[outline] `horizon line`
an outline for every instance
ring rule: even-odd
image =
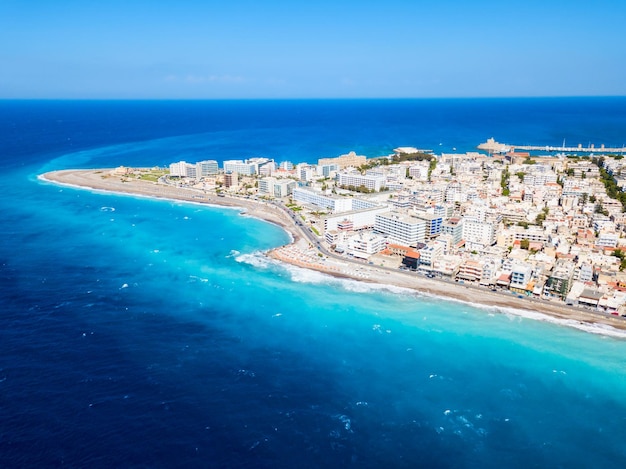
[[[422,97],[215,97],[211,98],[201,97],[180,97],[144,98],[112,97],[108,98],[86,97],[0,97],[0,101],[164,101],[162,102],[173,101],[358,101],[407,100],[449,100],[514,99],[558,99],[619,98],[626,98],[626,95],[539,95],[535,96],[444,96]]]

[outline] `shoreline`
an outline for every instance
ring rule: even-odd
[[[202,193],[197,190],[175,187],[142,180],[131,179],[123,182],[120,176],[109,175],[112,169],[70,170],[51,171],[37,176],[38,180],[54,184],[78,189],[82,189],[157,199],[167,200],[175,202],[185,202],[220,208],[228,208],[245,212],[243,216],[252,216],[283,228],[292,239],[292,243],[299,241],[300,235],[289,226],[291,220],[283,211],[273,205],[251,200],[227,196],[219,197],[213,194]]]
[[[509,293],[492,292],[484,288],[471,285],[461,285],[455,282],[431,279],[412,273],[386,269],[360,262],[332,256],[319,257],[320,251],[308,241],[307,234],[284,209],[270,203],[237,197],[208,194],[198,190],[182,188],[136,179],[123,180],[120,176],[110,175],[111,168],[88,170],[69,170],[53,171],[37,176],[39,180],[58,185],[90,190],[168,200],[188,202],[204,205],[244,210],[243,216],[251,216],[279,226],[291,236],[291,242],[271,250],[264,255],[280,262],[284,262],[298,267],[317,271],[334,277],[405,288],[431,296],[458,301],[480,308],[494,308],[502,313],[551,322],[589,332],[614,337],[626,338],[626,320],[601,313],[583,310],[554,302],[517,297]]]

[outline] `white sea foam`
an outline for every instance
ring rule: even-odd
[[[355,293],[368,293],[385,292],[402,295],[412,295],[423,296],[418,292],[410,288],[400,287],[389,284],[366,282],[354,279],[337,277],[319,271],[308,269],[277,261],[284,269],[288,271],[293,281],[300,283],[324,284],[337,286],[347,291]]]
[[[348,416],[347,416],[343,414],[339,415],[333,416],[342,423],[345,430],[351,433],[352,433],[351,420]]]
[[[559,318],[546,314],[523,309],[486,305],[419,291],[409,288],[387,284],[366,282],[354,279],[337,277],[317,271],[296,266],[269,258],[259,251],[252,254],[242,255],[235,258],[239,262],[246,262],[256,267],[267,268],[280,266],[290,273],[292,281],[300,283],[325,284],[338,286],[348,291],[358,293],[390,293],[405,296],[409,295],[419,298],[428,298],[458,303],[486,311],[490,317],[495,313],[507,315],[511,320],[529,319],[574,328],[586,332],[615,338],[626,339],[626,332],[604,324],[591,323]]]
[[[339,284],[340,280],[321,272],[287,264],[281,264],[287,270],[291,277],[292,281],[299,283],[324,284]]]
[[[194,282],[199,281],[203,283],[205,283],[209,281],[207,278],[205,278],[193,275],[190,275],[189,278],[190,278],[190,282],[192,281]]]
[[[552,324],[569,327],[599,335],[609,336],[615,338],[626,339],[626,332],[612,327],[610,325],[587,322],[582,322],[577,320],[557,318],[547,314],[529,310],[510,307],[495,306],[469,302],[463,300],[427,293],[417,292],[407,289],[418,296],[442,299],[448,302],[455,302],[470,306],[473,308],[483,310],[488,312],[487,316],[494,317],[501,314],[506,316],[513,321],[520,321],[523,319],[546,322]]]
[[[626,332],[612,327],[608,325],[595,323],[582,322],[577,320],[556,318],[547,314],[521,309],[496,307],[477,304],[474,307],[482,309],[493,309],[510,317],[511,320],[520,320],[517,318],[523,318],[546,322],[553,324],[566,326],[595,334],[609,336],[616,338],[626,338]]]
[[[258,251],[251,253],[234,255],[235,250],[230,252],[233,254],[235,261],[241,263],[248,264],[254,267],[266,270],[270,268],[282,265],[279,262],[264,255],[262,252]]]
[[[462,411],[446,409],[443,413],[446,418],[448,426],[452,428],[453,433],[460,436],[469,436],[484,437],[488,433],[484,428],[476,427],[472,421],[467,416],[463,415]]]

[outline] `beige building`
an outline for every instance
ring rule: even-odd
[[[365,156],[356,155],[355,151],[352,151],[347,154],[334,158],[323,158],[318,160],[318,166],[322,166],[336,164],[340,170],[349,167],[359,167],[365,164],[367,159]]]

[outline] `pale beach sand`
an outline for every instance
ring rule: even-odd
[[[570,307],[558,302],[521,298],[509,293],[493,292],[484,288],[450,281],[431,279],[413,273],[384,269],[358,261],[326,256],[321,258],[317,249],[307,241],[307,236],[284,209],[272,204],[245,198],[207,194],[197,190],[176,187],[142,180],[113,176],[110,169],[92,170],[67,170],[50,172],[40,176],[41,180],[80,188],[150,197],[245,209],[246,214],[279,225],[292,235],[292,243],[270,251],[267,256],[304,268],[311,269],[334,276],[411,289],[425,294],[453,299],[472,304],[491,308],[525,317],[557,323],[596,333],[626,338],[626,323],[624,319],[606,314]]]

